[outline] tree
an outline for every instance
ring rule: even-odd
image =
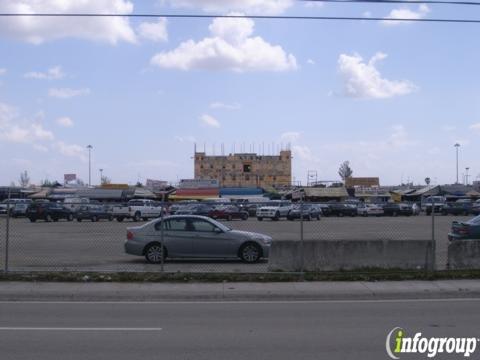
[[[26,170],[20,174],[20,178],[19,181],[20,187],[22,187],[24,188],[29,186],[30,182],[30,178],[27,171]]]
[[[138,180],[135,186],[141,188],[143,188],[143,184],[139,181]]]
[[[344,161],[340,166],[338,173],[342,180],[345,181],[345,180],[353,175],[353,170],[351,169],[349,161]]]
[[[102,174],[101,181],[101,185],[104,185],[111,184],[111,179],[106,176],[103,176]]]

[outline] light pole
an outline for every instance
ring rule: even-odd
[[[461,144],[457,143],[453,146],[456,148],[456,184],[460,183],[459,182],[459,164],[458,166],[459,160],[459,149],[460,145]]]
[[[93,147],[92,145],[87,145],[88,152],[89,168],[89,179],[88,184],[90,188],[91,186],[91,151]]]
[[[99,169],[100,173],[100,185],[102,185],[103,177],[103,169],[101,168]]]
[[[471,168],[467,167],[465,168],[466,172],[465,177],[465,182],[468,187],[469,184],[469,179],[468,181],[469,175],[469,169]]]
[[[431,208],[431,246],[432,256],[430,265],[432,271],[435,271],[436,251],[435,230],[435,207],[433,195],[430,196]],[[431,182],[431,180],[428,176],[425,180],[425,183],[429,186]],[[428,259],[427,262],[428,264]]]

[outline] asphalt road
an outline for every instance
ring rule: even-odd
[[[127,227],[141,224],[127,221],[121,223],[104,221],[95,223],[87,222],[69,222],[47,223],[43,222],[31,223],[25,218],[11,219],[10,227],[9,266],[15,270],[94,270],[117,271],[157,271],[159,266],[146,264],[143,258],[124,254],[123,245]],[[345,239],[431,239],[431,219],[428,215],[415,217],[325,218],[319,221],[304,222],[304,238],[324,240]],[[263,233],[272,236],[274,241],[300,239],[300,222],[281,221],[275,222],[267,220],[260,222],[255,219],[244,221],[223,222],[233,228]],[[266,263],[247,265],[237,261],[171,261],[166,264],[166,271],[179,271],[263,272],[268,267]],[[462,220],[467,218],[437,216],[435,229],[437,242],[437,263],[440,267],[445,266],[447,255],[447,236],[453,220]],[[4,266],[5,249],[6,217],[0,219],[0,267]]]
[[[374,301],[264,302],[210,303],[6,303],[0,303],[0,347],[2,360],[68,360],[113,359],[117,360],[148,359],[216,360],[257,359],[287,360],[350,359],[388,359],[385,346],[387,333],[397,326],[404,328],[408,336],[420,331],[426,337],[480,337],[478,308],[480,304],[479,300],[406,300]],[[414,357],[406,355],[401,357],[407,359],[418,358],[427,359],[426,355]],[[479,348],[472,358],[478,357]],[[439,358],[460,358],[455,356]]]

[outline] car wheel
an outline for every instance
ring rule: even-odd
[[[246,221],[247,219],[248,221],[248,216],[249,218],[248,214],[243,214],[242,216],[242,220]]]
[[[309,214],[307,217],[307,221],[311,221],[312,219],[311,215]]]
[[[274,221],[278,221],[280,217],[280,213],[279,215],[278,211],[272,219]]]
[[[45,219],[46,222],[51,222],[52,220],[52,219],[51,215],[47,215]]]
[[[108,219],[108,221],[113,221],[114,219],[114,217],[113,216],[109,216]]]
[[[320,220],[321,216],[320,218],[320,214],[317,214],[316,219],[319,220]]]
[[[398,214],[395,210],[392,214],[393,217],[397,217],[398,215]]]
[[[157,243],[153,243],[153,244],[148,245],[145,250],[145,257],[148,263],[155,264],[161,263],[162,261],[162,254],[163,252],[163,259],[164,261],[167,257],[167,250],[164,246],[162,251],[162,245]]]
[[[263,221],[263,218],[261,217],[257,217],[258,222],[259,221]]]
[[[123,222],[124,218],[122,217],[118,217],[116,218],[118,222]]]
[[[227,217],[227,221],[232,221],[232,215],[228,215]]]
[[[77,218],[77,222],[82,222],[82,219],[81,218]]]
[[[338,212],[338,217],[344,217],[344,214],[340,212],[339,214]]]
[[[98,220],[97,216],[93,215],[95,216],[92,216],[91,221],[93,222],[97,222]]]
[[[36,219],[34,218],[29,218],[30,222],[34,223],[35,221],[36,223]]]
[[[248,243],[243,245],[240,249],[239,253],[241,260],[247,263],[254,263],[258,262],[261,257],[262,251],[259,245],[258,245],[254,243]]]
[[[69,214],[67,218],[68,221],[73,221],[74,219],[73,215],[71,214]]]
[[[140,212],[137,212],[134,214],[133,221],[136,222],[140,221],[141,217],[141,216]]]

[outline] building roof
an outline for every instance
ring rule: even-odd
[[[344,187],[339,187],[337,188],[305,188],[304,191],[306,197],[331,198],[338,198],[349,197],[349,195],[347,191]]]

